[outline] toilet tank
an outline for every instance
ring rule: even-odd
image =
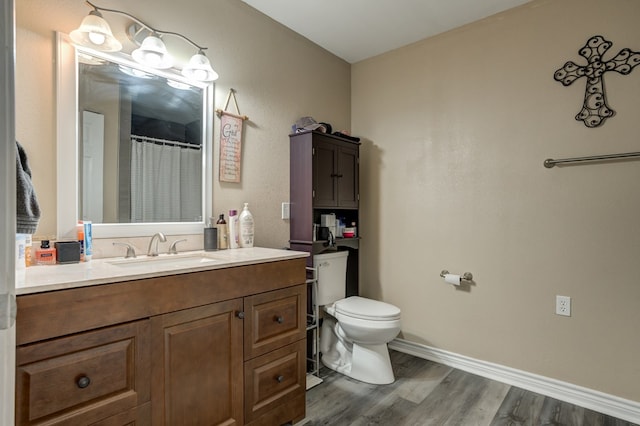
[[[348,251],[338,251],[336,252],[315,255],[313,260],[314,264],[314,268],[317,268],[318,274],[318,296],[317,305],[321,306],[330,304],[346,297],[346,274]]]

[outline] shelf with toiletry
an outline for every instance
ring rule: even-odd
[[[309,131],[290,135],[290,237],[289,244],[291,249],[309,253],[307,260],[307,269],[313,269],[314,264],[313,257],[319,254],[334,251],[350,251],[347,260],[346,296],[358,295],[359,248],[361,236],[357,228],[360,222],[359,209],[359,142],[334,135],[313,131]],[[317,354],[317,330],[312,328],[307,337],[307,356]],[[317,319],[318,311],[313,300],[307,300],[307,314]],[[317,372],[318,364],[311,361],[307,372],[312,375]],[[308,284],[307,293],[310,298],[314,290],[312,284]],[[310,283],[315,283],[313,274],[308,273],[307,278]]]
[[[307,267],[313,267],[313,256],[329,250],[350,250],[347,268],[347,295],[358,295],[358,251],[361,237],[358,232],[359,216],[359,142],[331,134],[314,131],[290,134],[290,246],[292,250],[305,251],[311,254],[307,261]]]

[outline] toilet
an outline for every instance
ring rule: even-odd
[[[387,343],[397,336],[400,330],[400,309],[394,305],[357,296],[346,297],[346,270],[348,250],[314,255],[314,266],[318,271],[317,305],[323,306],[324,314],[320,338],[321,361],[326,367],[360,381],[373,384],[389,384],[395,381],[388,350]]]

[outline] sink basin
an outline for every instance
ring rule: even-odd
[[[173,267],[186,267],[212,264],[220,261],[202,254],[189,254],[179,255],[170,255],[146,256],[134,258],[120,259],[109,261],[107,263],[120,267],[150,267],[154,266]]]

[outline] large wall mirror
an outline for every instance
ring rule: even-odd
[[[212,117],[213,85],[188,81],[177,73],[143,68],[125,55],[90,51],[71,45],[65,35],[58,34],[58,238],[73,237],[77,220],[89,220],[93,222],[94,237],[117,237],[150,235],[158,231],[175,234],[200,233],[211,212]]]

